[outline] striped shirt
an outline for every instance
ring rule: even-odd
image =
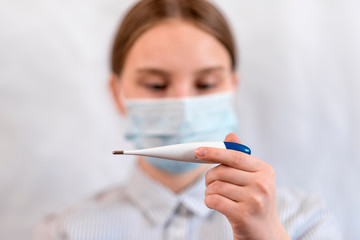
[[[91,199],[66,210],[60,214],[47,217],[35,229],[34,240],[66,239],[87,240],[104,239],[113,240],[117,239],[152,240],[168,239],[172,240],[195,239],[217,240],[221,239],[232,239],[232,229],[225,216],[218,212],[207,208],[204,203],[204,197],[205,185],[203,176],[189,188],[179,194],[175,194],[149,177],[141,169],[136,168],[126,185],[100,193]],[[314,197],[292,190],[277,189],[277,208],[280,220],[292,239],[322,239],[326,240],[341,239],[338,229],[333,218],[326,209],[322,201]]]

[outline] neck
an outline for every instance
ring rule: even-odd
[[[179,193],[188,187],[193,183],[205,172],[209,165],[205,164],[198,167],[191,171],[185,173],[177,174],[172,174],[161,170],[156,168],[150,164],[143,158],[139,156],[138,163],[141,169],[152,178],[175,193]]]

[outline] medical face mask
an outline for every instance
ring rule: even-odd
[[[237,120],[233,105],[233,92],[225,92],[225,93],[206,95],[198,97],[162,99],[139,99],[126,101],[127,112],[126,125],[126,138],[134,143],[138,149],[157,147],[174,144],[203,141],[224,141],[225,136],[229,133],[237,131]],[[146,157],[146,160],[155,167],[168,172],[176,174],[187,172],[199,166],[199,163],[192,163]]]

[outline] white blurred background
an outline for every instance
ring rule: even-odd
[[[133,161],[111,156],[111,151],[129,145],[123,138],[122,122],[111,101],[107,86],[109,71],[109,53],[113,35],[123,13],[133,1],[127,0],[53,0],[14,0],[10,1],[0,0],[0,239],[30,239],[34,225],[46,214],[57,212],[90,196],[104,187],[123,183],[131,169]],[[359,225],[360,221],[360,173],[360,21],[360,1],[354,0],[223,0],[216,3],[228,16],[236,33],[241,56],[240,71],[242,78],[237,101],[242,141],[251,147],[254,155],[272,164],[277,173],[277,185],[299,188],[324,198],[339,220],[345,239],[360,239]]]

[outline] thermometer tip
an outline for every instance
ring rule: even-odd
[[[115,155],[120,154],[124,154],[124,151],[122,150],[118,151],[113,151],[114,156]]]

